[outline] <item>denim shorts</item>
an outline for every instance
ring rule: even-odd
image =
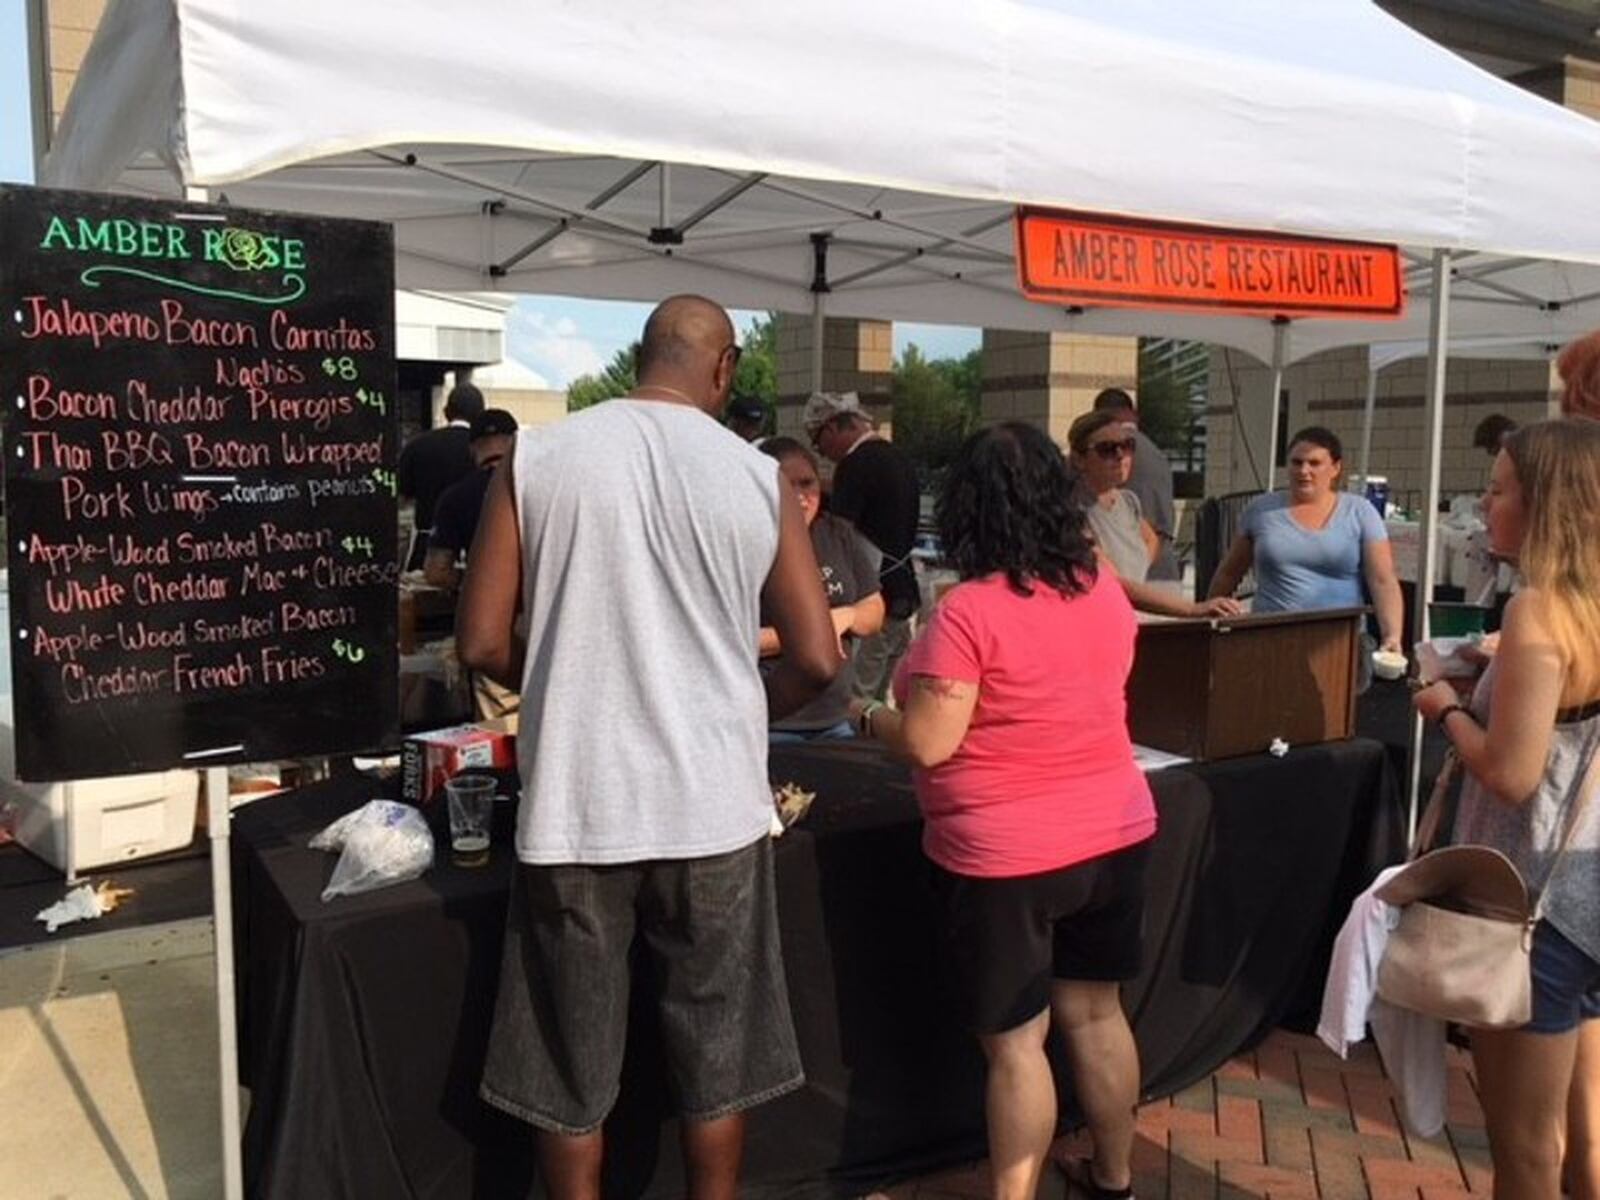
[[[1532,987],[1532,1018],[1520,1031],[1553,1034],[1567,1033],[1583,1022],[1600,1018],[1600,965],[1546,921],[1542,919],[1535,928],[1531,957]]]
[[[857,737],[856,727],[852,721],[845,719],[831,726],[810,730],[793,730],[769,728],[768,735],[769,745],[803,744],[807,742],[816,741],[848,740]]]
[[[618,1097],[629,1006],[630,950],[636,938],[660,988],[659,1019],[668,1071],[680,1113],[689,1120],[707,1120],[736,1113],[801,1086],[803,1076],[789,1008],[777,926],[771,840],[765,837],[744,849],[704,858],[605,865],[520,865],[513,885],[498,995],[480,1094],[486,1102],[543,1129],[565,1134],[585,1134],[600,1127]]]

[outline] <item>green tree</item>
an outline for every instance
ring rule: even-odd
[[[1166,451],[1181,451],[1188,448],[1195,423],[1203,420],[1203,406],[1195,403],[1196,383],[1203,392],[1204,368],[1202,363],[1198,373],[1192,363],[1179,370],[1173,368],[1174,357],[1149,353],[1141,342],[1137,388],[1139,424],[1142,431]]]
[[[772,426],[772,414],[777,398],[776,338],[776,314],[769,313],[755,319],[740,340],[742,351],[734,382],[734,392],[758,396],[769,411],[768,428]],[[637,341],[617,352],[600,372],[583,375],[572,381],[567,387],[567,407],[569,412],[575,412],[599,402],[626,394],[637,385],[637,356],[640,345]]]
[[[1140,379],[1136,389],[1140,430],[1165,450],[1182,450],[1186,445],[1192,419],[1188,390],[1170,375],[1158,374]]]
[[[976,350],[962,359],[927,360],[915,344],[907,344],[894,368],[891,389],[893,404],[893,434],[895,443],[906,451],[925,477],[938,473],[949,464],[964,439],[976,425],[978,408],[978,381],[981,375],[981,353]]]
[[[575,412],[603,401],[624,395],[637,386],[637,356],[640,345],[637,341],[615,353],[612,359],[600,372],[581,376],[571,382],[567,390],[567,407],[569,412]]]
[[[759,398],[767,412],[762,431],[769,434],[776,429],[775,409],[778,394],[777,373],[777,313],[768,312],[765,316],[755,318],[740,338],[742,351],[735,377],[733,391],[738,394]]]
[[[929,365],[949,379],[959,396],[970,411],[975,421],[979,411],[982,376],[982,350],[977,346],[960,359],[933,359]]]

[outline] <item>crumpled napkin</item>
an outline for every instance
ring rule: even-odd
[[[133,894],[133,890],[114,887],[108,880],[96,886],[84,884],[70,891],[65,897],[37,913],[35,919],[44,923],[48,933],[54,933],[60,926],[82,920],[95,919],[115,909],[124,898]]]

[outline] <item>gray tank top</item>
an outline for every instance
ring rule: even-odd
[[[1145,581],[1150,564],[1149,550],[1141,531],[1143,515],[1139,499],[1133,492],[1125,489],[1116,489],[1114,502],[1109,506],[1103,506],[1089,489],[1080,483],[1074,488],[1073,500],[1084,514],[1088,525],[1102,551],[1112,563],[1121,579],[1137,583]]]
[[[1591,704],[1582,710],[1559,713],[1544,774],[1533,797],[1517,808],[1500,802],[1468,772],[1464,773],[1455,826],[1454,842],[1489,845],[1503,852],[1520,871],[1534,896],[1546,894],[1545,919],[1591,958],[1600,963],[1600,797],[1589,799],[1566,853],[1552,878],[1551,871],[1573,807],[1577,802],[1591,759],[1600,748],[1600,705]],[[1492,661],[1474,691],[1471,708],[1481,722],[1487,724],[1497,663]]]
[[[699,410],[657,401],[611,400],[543,429],[519,433],[514,456],[527,644],[518,745],[522,790],[517,832],[518,858],[529,863],[604,863],[707,856],[742,848],[768,833],[773,808],[766,772],[766,704],[758,667],[759,594],[775,560],[778,532],[778,465]]]

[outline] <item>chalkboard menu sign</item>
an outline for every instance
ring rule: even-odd
[[[0,400],[6,415],[3,452],[13,694],[19,777],[52,780],[368,749],[397,741],[397,586],[392,233],[382,224],[29,188],[0,188]]]

